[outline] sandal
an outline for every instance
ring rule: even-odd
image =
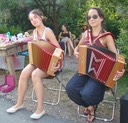
[[[93,122],[95,119],[95,113],[97,109],[97,104],[96,106],[92,106],[92,108],[90,109],[88,108],[89,113],[88,114],[87,121],[89,122]]]

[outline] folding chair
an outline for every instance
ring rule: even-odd
[[[54,99],[44,101],[43,103],[46,104],[52,105],[56,105],[60,102],[61,92],[65,92],[64,88],[63,90],[62,87],[65,88],[65,86],[63,84],[63,71],[65,63],[65,61],[64,59],[61,71],[58,71],[56,72],[54,77],[48,77],[44,79],[44,81],[50,79],[51,80],[55,79],[53,80],[56,80],[57,83],[55,84],[58,84],[58,87],[47,87],[43,82],[44,88],[45,86],[46,91],[49,90],[53,91],[50,93],[54,94],[52,93],[54,92],[58,93],[55,95],[57,96],[53,98]],[[32,100],[35,102],[37,102],[36,98],[35,100],[34,92],[34,88],[33,87],[32,96]],[[65,44],[63,43],[59,43],[62,49],[64,50],[64,55],[65,53]],[[52,97],[52,95],[50,96]]]
[[[50,79],[51,80],[56,79],[57,81],[55,82],[59,82],[58,88],[56,87],[47,87],[43,82],[43,86],[47,89],[45,90],[51,90],[53,94],[53,90],[54,91],[58,94],[56,94],[56,100],[55,98],[50,100],[49,102],[49,100],[42,102],[45,104],[56,105],[60,102],[61,92],[66,90],[62,90],[62,88],[63,84],[62,86],[63,81],[62,83],[63,79],[63,73],[62,72],[64,70],[58,71],[57,70],[57,74],[56,72],[54,77],[48,77],[44,79],[44,81]],[[34,89],[33,87],[32,95],[32,99],[34,102],[38,102],[37,101],[34,96]],[[58,77],[60,74],[61,77],[60,78]],[[52,98],[52,95],[51,96]]]
[[[96,116],[95,118],[99,120],[103,120],[102,121],[108,122],[112,121],[115,115],[116,104],[117,100],[116,96],[117,86],[117,81],[113,89],[108,90],[111,91],[112,97],[111,99],[109,95],[109,97],[105,97],[103,101],[100,103],[105,104],[106,102],[106,105],[104,105],[105,109],[108,107],[110,112],[111,109],[111,115],[108,117],[109,116],[105,117],[107,116],[102,117]],[[80,117],[88,117],[82,113],[80,108],[83,108],[80,106],[77,107],[77,112]],[[103,116],[103,111],[102,114]],[[108,92],[107,90],[106,92]],[[100,109],[100,106],[99,107]]]

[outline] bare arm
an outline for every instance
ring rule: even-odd
[[[113,52],[116,53],[117,53],[117,49],[116,49],[114,41],[112,36],[109,35],[105,37],[105,43],[108,49]],[[116,75],[115,73],[115,78],[114,76],[115,81],[119,79],[121,77],[123,77],[121,76],[125,73],[125,69],[122,69],[122,71],[117,71]]]
[[[79,45],[82,45],[84,42],[84,40],[87,36],[87,31],[85,31],[85,32],[80,40],[79,44],[78,44],[74,50],[74,54],[77,60],[79,56],[79,51],[78,53],[79,49]]]
[[[46,39],[52,43],[53,44],[59,47],[60,47],[60,46],[52,30],[50,28],[48,31],[47,29],[46,35]]]
[[[107,35],[109,36],[106,36],[106,42],[107,48],[111,51],[115,53],[117,53],[117,52],[114,41],[113,37],[111,35]]]

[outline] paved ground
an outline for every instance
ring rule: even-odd
[[[34,122],[39,123],[77,123],[75,122],[74,121],[60,118],[60,119],[48,114],[44,115],[41,119],[37,120],[32,120],[30,117],[30,116],[32,113],[32,112],[25,109],[25,108],[19,111],[14,114],[8,114],[6,111],[6,109],[10,107],[11,105],[12,107],[11,99],[9,102],[9,100],[2,97],[0,97],[0,123],[36,123]],[[94,123],[106,123],[103,121],[95,120]],[[117,119],[111,122],[112,123],[119,123],[119,119]],[[85,122],[81,122],[83,123],[87,123],[85,119]]]
[[[8,114],[6,111],[6,109],[10,107],[11,106],[13,105],[11,103],[7,103],[9,102],[8,100],[1,97],[0,100],[0,123],[36,123],[34,122],[39,123],[74,123],[73,121],[62,119],[57,119],[57,118],[50,115],[47,115],[47,114],[40,119],[38,120],[34,120],[30,119],[30,115],[33,113],[25,109],[23,109],[19,111],[14,114]]]

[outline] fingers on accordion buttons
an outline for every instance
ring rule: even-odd
[[[117,75],[115,75],[113,79],[115,81],[117,81]]]

